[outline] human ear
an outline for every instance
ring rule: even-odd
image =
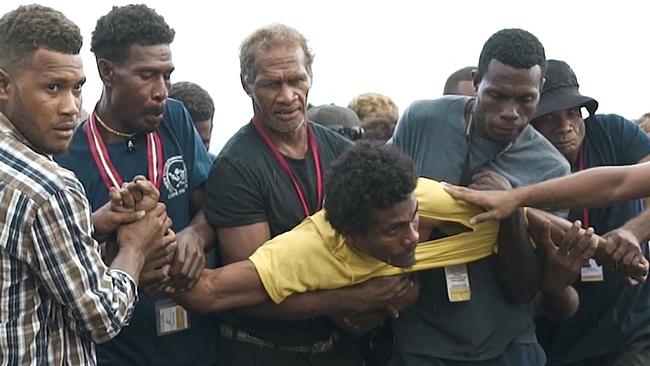
[[[482,80],[482,76],[476,69],[472,71],[472,80],[475,91],[477,92],[478,90],[479,85]]]
[[[9,95],[11,86],[11,78],[8,72],[4,68],[0,68],[0,100],[1,100],[5,101],[9,99]]]
[[[97,65],[99,74],[102,81],[105,86],[110,87],[113,85],[113,81],[115,74],[114,65],[111,61],[102,58],[97,61]]]

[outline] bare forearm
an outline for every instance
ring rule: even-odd
[[[206,216],[204,211],[200,210],[195,216],[189,225],[183,230],[191,230],[195,231],[196,235],[201,238],[204,251],[208,251],[214,247],[216,242],[216,232],[209,223]]]
[[[136,249],[126,247],[120,249],[115,257],[110,264],[110,268],[117,269],[125,272],[131,276],[136,283],[138,283],[145,259],[145,255],[140,251]]]
[[[625,223],[621,228],[626,229],[632,232],[639,242],[647,242],[650,238],[650,206],[645,206],[646,208],[641,214]]]
[[[529,241],[527,226],[524,219],[523,209],[519,209],[516,213],[509,218],[501,221],[501,225],[499,233],[497,262],[500,281],[510,301],[514,303],[524,303],[529,302],[534,298],[540,287],[540,282],[541,274],[533,246]]]
[[[600,167],[590,169],[567,176],[554,179],[530,186],[522,187],[513,191],[522,206],[550,208],[576,208],[602,206],[626,200],[643,198],[650,195],[650,185],[642,183],[645,176],[650,175],[650,163],[636,165],[616,167]]]
[[[205,313],[222,311],[240,307],[254,305],[270,300],[263,287],[252,263],[246,260],[215,269],[204,269],[200,279],[194,288],[189,291],[178,291],[171,295],[177,302],[190,309]]]

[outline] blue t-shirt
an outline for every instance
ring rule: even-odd
[[[190,329],[161,336],[157,336],[155,308],[156,302],[169,300],[165,298],[150,298],[141,291],[130,325],[126,327],[112,340],[97,346],[98,364],[103,365],[170,365],[214,365],[217,334],[217,325],[214,317],[189,313]],[[205,183],[212,162],[194,127],[189,114],[180,102],[168,98],[163,119],[158,129],[162,142],[165,160],[160,191],[160,201],[165,203],[168,215],[173,220],[173,231],[178,232],[187,226],[192,219],[190,211],[190,195],[193,189],[200,187]],[[67,153],[54,157],[61,166],[73,171],[82,183],[93,211],[108,202],[108,192],[90,152],[85,130],[87,120],[76,130]],[[106,144],[111,160],[125,182],[131,181],[135,175],[147,175],[147,147],[144,133],[135,136],[136,151],[128,152],[124,142]]]
[[[604,282],[579,282],[574,284],[580,296],[580,306],[578,312],[568,320],[561,322],[554,322],[543,316],[537,321],[538,337],[547,353],[550,365],[567,364],[621,350],[624,346],[626,337],[639,328],[650,324],[650,283],[628,288],[616,273],[604,267]],[[584,145],[586,167],[631,165],[650,154],[650,139],[636,124],[617,115],[594,115],[585,120],[585,134]],[[635,200],[589,210],[589,222],[597,234],[601,235],[619,227],[642,211],[643,207],[641,200]],[[583,219],[583,210],[571,210],[570,220]]]
[[[477,361],[490,359],[501,356],[512,343],[527,344],[536,344],[531,306],[510,304],[498,280],[495,255],[467,265],[471,290],[471,300],[463,302],[452,302],[448,301],[444,269],[422,271],[420,296],[415,304],[404,311],[394,323],[396,338],[396,352],[428,356],[440,359],[464,361]],[[506,177],[514,187],[525,185],[568,174],[569,166],[565,159],[547,140],[531,127],[527,126],[510,146],[486,139],[476,134],[469,139],[466,135],[465,108],[471,97],[453,96],[430,101],[417,101],[404,112],[391,142],[413,158],[418,173],[423,176],[456,184],[460,182],[464,170],[468,170],[469,176],[483,169],[492,170]],[[531,354],[522,364],[539,364],[544,358],[543,354]]]

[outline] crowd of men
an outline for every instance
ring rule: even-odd
[[[650,287],[647,283],[650,215],[642,200],[650,194],[650,149],[650,137],[636,124],[618,115],[596,114],[599,102],[580,93],[576,75],[565,61],[547,60],[543,45],[533,34],[521,29],[500,29],[485,42],[476,67],[465,67],[450,75],[442,99],[415,101],[401,115],[389,97],[375,93],[361,94],[346,107],[308,104],[314,56],[301,32],[279,23],[258,28],[241,43],[240,81],[253,106],[252,117],[215,157],[208,153],[215,106],[207,91],[192,82],[171,83],[173,30],[155,10],[143,5],[117,6],[97,21],[90,43],[103,88],[100,98],[82,119],[81,94],[85,76],[79,53],[82,43],[80,28],[55,9],[28,4],[2,15],[0,24],[0,365],[384,365],[403,366],[436,365],[646,365],[650,363]]]

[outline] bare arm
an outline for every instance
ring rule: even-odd
[[[191,212],[195,214],[189,225],[176,234],[177,242],[177,248],[169,272],[173,286],[177,289],[191,289],[198,281],[206,262],[205,257],[205,252],[212,248],[216,239],[216,234],[210,225],[202,208],[204,192],[203,187],[198,187],[193,190],[191,194]]]
[[[510,302],[517,304],[524,304],[533,300],[540,288],[541,270],[536,255],[534,247],[529,240],[528,232],[523,210],[519,208],[511,216],[502,220],[498,237],[497,274],[501,285]],[[484,171],[474,175],[469,188],[480,190],[497,189],[506,192],[512,190],[510,182],[504,177],[494,171]]]
[[[286,320],[301,320],[323,315],[329,315],[350,312],[361,312],[369,310],[386,310],[390,307],[387,300],[403,296],[413,284],[406,276],[394,276],[390,277],[377,278],[355,286],[332,290],[315,291],[291,296],[278,305],[268,301],[259,305],[238,309],[245,315],[267,318]],[[218,229],[219,243],[223,262],[227,264],[248,258],[262,243],[269,239],[270,233],[268,223],[264,222],[239,227]]]
[[[534,246],[530,243],[523,210],[519,208],[512,216],[501,221],[498,239],[497,271],[500,282],[510,302],[517,304],[524,304],[533,300],[540,288],[541,278],[541,270],[535,252]]]
[[[252,262],[248,260],[243,260],[215,269],[204,269],[198,282],[190,291],[177,291],[171,295],[177,302],[190,309],[201,312],[216,312],[244,306],[248,306],[268,301],[269,297],[263,287]]]
[[[479,222],[507,217],[518,207],[527,206],[549,208],[573,208],[609,205],[618,202],[650,196],[650,162],[635,165],[612,167],[601,167],[589,169],[570,175],[515,189],[510,192],[502,192],[496,191],[478,192],[462,187],[450,186],[446,188],[453,196],[484,208],[489,211],[478,215],[473,219]]]

